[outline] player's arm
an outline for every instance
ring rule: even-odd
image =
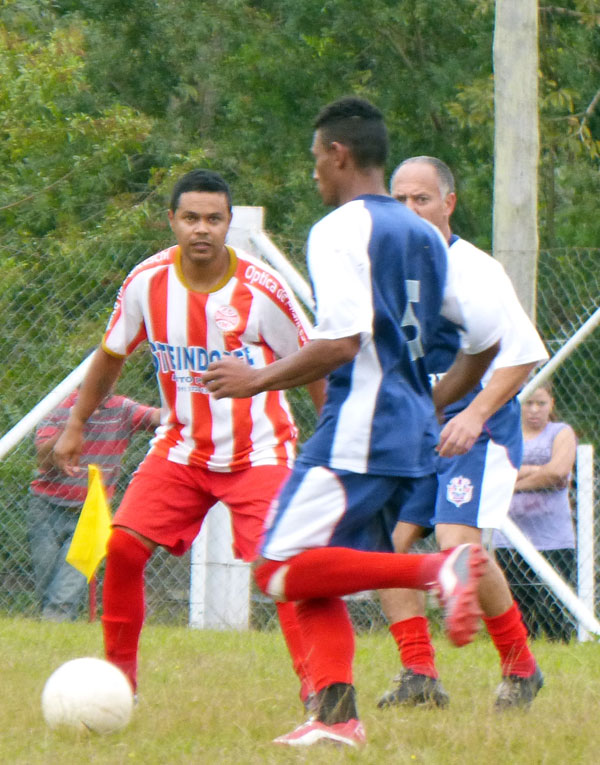
[[[474,354],[467,354],[462,351],[458,352],[453,363],[444,375],[435,385],[433,391],[434,403],[438,412],[442,412],[446,407],[462,398],[475,388],[487,370],[500,349],[500,343],[496,342],[482,352]]]
[[[321,379],[314,382],[306,384],[306,388],[313,402],[317,414],[320,414],[326,399],[326,383],[325,379]]]
[[[331,372],[354,358],[360,349],[360,334],[346,338],[312,340],[293,353],[272,363],[261,369],[254,369],[245,362],[230,356],[211,363],[203,377],[203,382],[215,398],[247,398],[264,391],[288,389],[321,381]]]
[[[449,421],[442,430],[438,450],[441,456],[450,456],[466,453],[473,445],[479,436],[486,421],[519,391],[536,364],[536,362],[495,369],[488,382],[468,406]],[[434,387],[434,400],[438,386]],[[443,385],[445,377],[437,385]]]
[[[54,464],[69,475],[74,475],[78,470],[78,464],[83,442],[83,435],[85,424],[91,415],[113,388],[120,374],[124,362],[124,358],[112,356],[100,347],[95,353],[80,389],[77,400],[71,409],[65,428],[54,447]]]
[[[545,489],[557,490],[566,487],[575,461],[577,444],[575,434],[571,427],[567,426],[557,434],[553,442],[551,458],[549,462],[542,465],[527,465],[524,474],[519,473],[515,487],[515,491],[537,491]]]
[[[474,250],[464,252],[460,258],[453,257],[450,249],[448,263],[448,276],[442,314],[462,328],[462,344],[467,353],[478,353],[499,339],[502,343],[494,363],[495,369],[483,389],[461,413],[447,423],[442,432],[438,450],[443,457],[467,452],[479,436],[486,420],[518,391],[533,368],[548,356],[538,334],[519,302],[511,282],[500,264]]]

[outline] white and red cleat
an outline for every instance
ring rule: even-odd
[[[363,723],[355,718],[344,722],[329,725],[315,720],[309,720],[291,732],[274,739],[273,743],[291,746],[310,746],[317,743],[326,742],[350,746],[356,748],[364,746],[366,742],[366,735]]]
[[[442,565],[437,576],[437,590],[444,609],[444,616],[447,635],[455,645],[462,646],[471,642],[479,627],[480,618],[482,614],[478,598],[478,580],[483,574],[487,559],[480,545],[472,544],[461,544],[452,550]]]

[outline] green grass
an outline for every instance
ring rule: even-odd
[[[436,637],[439,668],[452,701],[449,710],[405,709],[378,711],[375,702],[398,668],[394,645],[385,631],[358,636],[355,670],[360,714],[366,724],[369,743],[362,752],[321,747],[303,751],[280,749],[270,744],[272,738],[295,727],[303,718],[297,695],[297,685],[279,632],[210,632],[150,625],[143,631],[140,660],[140,703],[128,728],[108,737],[51,730],[45,725],[39,701],[45,680],[63,661],[80,656],[103,656],[100,624],[49,624],[26,619],[0,619],[0,641],[4,668],[0,688],[0,762],[18,765],[69,765],[81,763],[151,765],[197,764],[240,765],[287,763],[352,763],[375,764],[401,763],[439,765],[598,763],[598,711],[600,707],[600,647],[594,643],[559,645],[538,641],[534,650],[546,677],[546,684],[530,711],[498,714],[493,711],[494,690],[500,678],[496,653],[485,635],[463,650],[451,647],[443,637]]]

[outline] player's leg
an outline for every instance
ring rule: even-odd
[[[467,454],[447,460],[440,457],[438,464],[438,493],[434,521],[437,539],[441,549],[449,549],[458,544],[479,542],[482,528],[499,528],[508,511],[512,495],[522,448],[520,425],[511,421],[499,435],[500,444],[491,439],[486,431]],[[510,706],[528,706],[542,685],[542,677],[527,642],[527,633],[518,606],[514,601],[504,575],[492,556],[486,554],[486,565],[478,586],[479,603],[483,612],[483,620],[499,654],[503,679],[497,691],[496,706],[500,710]]]
[[[543,678],[528,644],[528,634],[519,609],[512,596],[504,575],[494,559],[488,555],[484,572],[479,581],[478,590],[479,602],[483,612],[483,620],[499,655],[503,680],[497,690],[496,697],[496,708],[525,707],[529,705],[543,684]],[[473,542],[480,538],[481,530],[471,527],[437,524],[436,533],[441,549],[451,549],[458,543]]]
[[[477,604],[476,584],[483,559],[480,548],[473,545],[463,545],[448,554],[405,555],[393,553],[365,552],[346,548],[326,547],[307,550],[284,561],[262,560],[255,571],[256,581],[264,592],[277,600],[325,601],[329,605],[336,597],[365,590],[401,586],[423,589],[437,589],[441,594],[449,637],[456,645],[463,645],[471,640],[477,628],[480,613]],[[348,657],[340,657],[338,645],[342,629],[337,625],[335,639],[328,643],[321,642],[319,649],[332,666],[341,662],[346,669],[352,669]],[[317,612],[307,610],[299,614],[304,634],[307,638],[319,632],[319,627],[305,625],[308,612],[312,620],[329,620],[331,611]],[[313,729],[303,727],[303,735],[312,743]],[[317,690],[319,699],[330,692],[325,687]],[[342,725],[355,719],[348,717],[335,723]],[[315,649],[314,643],[307,643],[312,654]],[[345,716],[349,714],[349,707],[343,706]],[[365,737],[362,729],[357,738]],[[325,633],[327,626],[323,625],[320,631]],[[354,694],[348,687],[343,691]],[[324,724],[317,716],[317,723]]]
[[[424,589],[440,586],[448,604],[448,619],[454,639],[459,643],[472,638],[478,613],[473,611],[476,602],[475,587],[481,557],[477,548],[463,548],[451,554],[411,555],[366,551],[392,548],[391,535],[395,519],[385,512],[382,504],[413,487],[415,481],[355,474],[296,465],[291,478],[285,485],[278,499],[278,511],[267,534],[263,550],[264,557],[254,574],[261,589],[276,600],[315,601],[304,605],[298,615],[311,652],[317,650],[315,635],[320,635],[318,650],[323,670],[319,670],[321,679],[316,685],[319,699],[341,691],[345,699],[354,695],[350,681],[331,682],[333,677],[352,678],[352,656],[338,649],[337,640],[343,635],[343,644],[347,643],[349,626],[342,628],[340,618],[333,605],[340,596],[364,590],[403,586]],[[317,714],[317,729],[303,726],[280,742],[292,744],[314,743],[315,737],[328,737],[322,726],[333,725],[359,725],[350,704],[340,704],[339,718],[329,724]],[[361,727],[356,734],[357,739],[365,736]],[[329,678],[329,684],[321,687],[324,678]],[[331,631],[331,622],[336,624],[334,636]]]
[[[391,588],[441,589],[449,607],[446,614],[451,638],[458,644],[469,641],[474,634],[461,633],[461,627],[454,631],[455,614],[462,611],[464,589],[465,613],[469,613],[471,605],[471,586],[480,575],[482,553],[475,545],[453,557],[447,553],[413,554],[404,555],[378,551],[392,549],[391,536],[397,513],[392,508],[400,506],[424,484],[427,479],[403,479],[358,474],[297,464],[279,496],[277,514],[266,534],[261,554],[268,560],[255,573],[260,587],[275,599],[286,600],[341,596],[370,589]],[[456,582],[444,577],[445,572],[456,567]],[[459,591],[462,599],[455,599]]]
[[[309,713],[314,709],[315,689],[310,667],[310,659],[297,615],[297,604],[293,602],[276,602],[275,604],[281,629],[292,663],[294,671],[300,682],[299,696],[305,708]]]
[[[352,671],[354,652],[354,633],[345,602],[340,598],[307,599],[297,604],[298,620],[302,627],[305,644],[311,647],[311,672],[316,691],[314,707],[308,720],[291,732],[275,739],[274,743],[290,746],[307,746],[322,740],[327,740],[355,747],[364,744],[366,740],[364,728],[358,717]]]
[[[435,655],[425,611],[425,594],[416,590],[381,590],[380,595],[382,606],[390,625],[390,631],[397,645],[403,669],[394,679],[392,688],[381,697],[378,706],[382,708],[392,705],[430,705],[445,707],[450,700],[440,681],[434,659]],[[408,553],[415,542],[431,527],[433,513],[436,503],[438,484],[437,477],[433,475],[427,483],[421,482],[416,492],[405,497],[403,504],[398,510],[400,519],[395,528],[393,536],[394,548],[397,552]]]
[[[392,687],[379,700],[378,707],[428,705],[446,707],[449,702],[449,697],[442,684],[434,660],[435,654],[425,610],[425,594],[417,590],[395,589],[379,590],[380,604],[389,624],[390,633],[397,645],[402,666],[402,671],[394,677]],[[414,543],[421,538],[424,530],[421,526],[401,521],[397,524],[393,534],[394,548],[396,552],[408,552]]]
[[[221,475],[215,474],[212,482],[215,493],[228,507],[231,511],[234,542],[234,555],[243,560],[252,561],[256,559],[264,531],[266,515],[281,486],[290,473],[289,467],[277,466],[259,466],[233,473]],[[293,668],[300,681],[300,697],[306,709],[309,710],[314,696],[314,689],[309,670],[309,659],[296,613],[296,604],[292,602],[277,602],[276,607],[282,633],[292,661]]]
[[[513,598],[517,604],[521,613],[523,621],[530,637],[534,638],[539,636],[540,628],[537,617],[538,587],[538,576],[521,555],[513,548],[495,548],[494,553],[496,561],[503,573]]]
[[[144,574],[146,565],[156,546],[163,546],[174,555],[181,555],[190,547],[214,498],[200,486],[198,469],[170,462],[163,458],[148,456],[137,469],[126,491],[120,506],[113,519],[114,530],[109,541],[103,591],[103,614],[102,619],[106,657],[124,671],[135,689],[137,685],[137,663],[139,639],[144,621],[145,604],[144,595]]]
[[[107,546],[107,554],[103,588],[103,610],[102,619],[105,653],[107,660],[119,667],[128,678],[135,692],[137,688],[138,645],[145,614],[144,581],[145,567],[156,546],[152,541],[128,529],[116,526],[113,530]]]

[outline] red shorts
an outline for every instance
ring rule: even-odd
[[[209,509],[220,500],[228,507],[232,520],[234,557],[253,562],[257,555],[264,528],[264,521],[272,501],[290,472],[289,467],[278,465],[256,466],[236,472],[215,472],[193,466],[178,464],[150,454],[144,460],[135,473],[112,520],[113,525],[126,527],[146,537],[175,555],[181,555],[189,549],[198,533]]]

